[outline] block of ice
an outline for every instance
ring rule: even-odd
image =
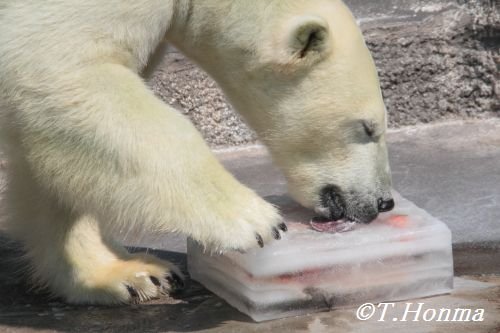
[[[256,248],[245,253],[231,252],[220,255],[207,253],[194,241],[188,239],[188,270],[192,278],[256,321],[267,320],[343,307],[355,306],[368,302],[396,301],[446,293],[452,291],[453,267],[450,231],[446,225],[394,192],[396,207],[392,212],[382,214],[369,225],[356,224],[351,231],[337,233],[319,232],[313,229],[309,222],[314,214],[285,198],[274,198],[274,202],[279,205],[289,229],[281,241],[273,241],[262,249]]]

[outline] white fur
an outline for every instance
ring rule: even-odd
[[[306,206],[316,207],[320,187],[332,182],[367,193],[382,195],[388,192],[387,160],[382,130],[378,142],[361,145],[352,144],[347,138],[359,136],[352,121],[367,118],[377,121],[385,129],[385,112],[373,63],[353,18],[342,2],[335,0],[294,1],[164,0],[60,0],[46,1],[8,0],[0,2],[0,141],[5,147],[8,157],[7,219],[11,233],[24,243],[37,281],[71,302],[112,303],[130,301],[130,296],[125,286],[133,286],[138,292],[141,300],[156,297],[160,292],[148,278],[152,276],[162,279],[176,269],[170,264],[149,256],[130,255],[112,239],[115,234],[132,228],[155,232],[179,231],[188,234],[212,250],[245,249],[256,245],[256,232],[268,243],[273,229],[280,221],[277,211],[252,191],[239,183],[217,161],[190,122],[147,90],[139,75],[164,37],[197,62],[218,81],[234,105],[257,131],[287,175],[292,195]],[[302,58],[297,57],[294,30],[302,24],[323,25],[328,38]]]

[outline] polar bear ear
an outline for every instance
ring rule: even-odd
[[[325,51],[328,45],[328,40],[329,30],[327,22],[319,16],[307,15],[296,18],[292,23],[289,34],[288,43],[290,51],[293,55],[301,58],[305,58],[313,54],[318,55]]]

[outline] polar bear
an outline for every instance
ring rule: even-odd
[[[390,172],[385,141],[386,113],[374,64],[353,15],[340,0],[264,0],[244,1],[222,0],[55,0],[51,1],[5,0],[0,3],[0,106],[2,143],[9,159],[5,219],[11,234],[23,243],[33,272],[33,281],[69,302],[107,304],[144,301],[175,290],[183,285],[181,273],[174,265],[146,254],[130,254],[114,240],[117,234],[136,228],[155,233],[178,231],[193,237],[211,251],[243,250],[278,239],[286,229],[276,209],[240,183],[221,166],[192,124],[182,115],[163,103],[148,90],[140,76],[157,46],[165,40],[172,44],[205,69],[221,86],[231,103],[254,129],[286,176],[291,196],[300,203],[331,219],[348,219],[367,224],[379,213],[392,208]]]

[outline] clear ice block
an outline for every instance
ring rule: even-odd
[[[453,289],[453,265],[451,241],[451,232],[445,224],[394,192],[396,207],[392,212],[382,214],[369,225],[356,224],[353,230],[340,233],[330,233],[314,231],[309,223],[314,213],[283,197],[274,200],[280,207],[289,229],[280,240],[266,244],[264,248],[256,248],[245,253],[231,252],[223,254],[210,254],[194,241],[188,239],[188,269],[190,276],[233,306],[256,321],[262,321],[344,307],[357,306],[366,302],[383,302],[403,300],[447,293]]]

